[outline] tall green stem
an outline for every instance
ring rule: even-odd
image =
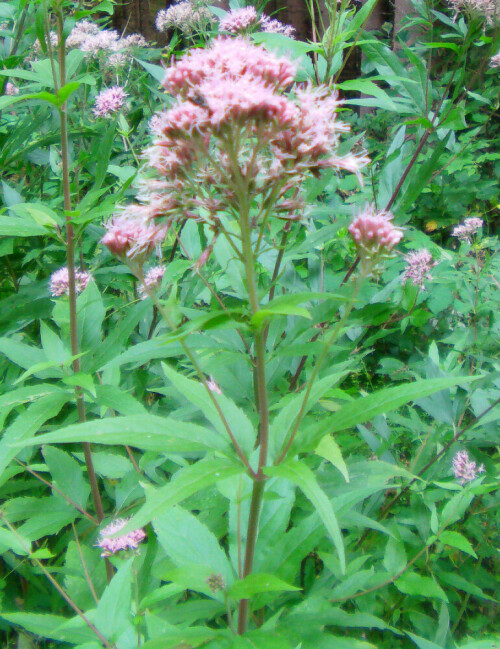
[[[70,216],[72,207],[69,168],[68,131],[67,124],[67,106],[66,101],[60,109],[61,154],[62,160],[63,193],[66,227],[66,257],[68,272],[68,279],[70,322],[70,338],[72,354],[74,358],[72,365],[75,374],[80,373],[78,334],[75,277],[75,244],[74,231]],[[93,464],[91,449],[89,443],[83,443],[83,448],[86,466],[96,513],[99,522],[104,518],[104,514],[101,497]],[[59,87],[63,87],[66,82],[66,60],[63,27],[64,20],[61,8],[57,7],[56,15],[59,46],[58,47],[59,73]],[[75,393],[79,422],[86,422],[85,402],[80,386],[75,386]],[[113,574],[109,564],[108,573]]]
[[[259,439],[260,445],[258,469],[254,479],[247,531],[243,578],[252,573],[262,503],[265,487],[265,476],[263,471],[267,461],[269,437],[269,413],[266,383],[266,371],[265,332],[261,328],[255,332],[255,366],[254,373],[260,420],[259,425]],[[242,242],[242,248],[250,307],[253,316],[260,310],[255,277],[255,262],[251,239],[251,231],[248,205],[244,192],[241,197],[241,211],[240,218]],[[242,635],[246,631],[249,609],[249,599],[242,599],[239,604],[238,621],[238,633]]]

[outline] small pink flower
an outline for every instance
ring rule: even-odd
[[[499,68],[500,66],[500,51],[490,59],[490,67],[495,68]]]
[[[118,86],[116,86],[111,88],[103,90],[97,95],[94,107],[93,112],[96,117],[108,117],[117,112],[123,107],[125,99],[128,96],[124,89]]]
[[[139,291],[142,299],[146,299],[148,295],[146,288],[152,291],[156,290],[161,284],[164,275],[166,270],[166,266],[160,265],[152,268],[148,271],[144,278],[144,286],[139,287]]]
[[[411,281],[414,286],[418,286],[425,291],[424,280],[432,281],[431,269],[436,266],[438,262],[433,262],[431,253],[426,249],[422,249],[418,251],[412,251],[406,256],[407,264],[403,276],[403,282]]]
[[[240,34],[257,25],[259,21],[259,17],[254,7],[250,6],[230,11],[220,22],[219,25],[219,29],[233,34]]]
[[[50,276],[49,291],[52,296],[56,297],[69,294],[69,276],[67,267],[63,267]],[[75,289],[77,293],[82,292],[86,287],[91,277],[89,273],[82,271],[75,270]]]
[[[215,381],[211,375],[209,379],[206,383],[208,388],[213,392],[220,395],[222,394],[222,391],[218,385]]]
[[[485,472],[485,468],[483,464],[477,467],[476,462],[471,460],[467,451],[463,450],[456,453],[455,457],[453,458],[452,467],[456,479],[463,485],[467,482],[473,481],[479,473]]]
[[[451,236],[457,237],[459,240],[470,244],[473,237],[483,225],[483,220],[476,217],[472,217],[464,220],[463,224],[455,227],[452,232]]]
[[[146,537],[144,530],[140,528],[126,534],[115,538],[109,538],[121,530],[128,523],[130,519],[122,519],[118,518],[100,531],[101,538],[97,544],[97,546],[103,549],[101,557],[108,557],[122,550],[136,550],[138,546]]]
[[[19,93],[19,88],[9,81],[5,84],[5,95],[12,96],[18,95]]]
[[[268,16],[263,14],[260,19],[260,24],[262,31],[269,33],[274,33],[281,34],[290,38],[294,38],[295,29],[292,25],[287,25],[276,19],[273,19]]]
[[[166,233],[166,226],[152,223],[153,214],[150,206],[142,205],[130,205],[106,224],[107,232],[101,240],[111,253],[126,261],[135,261],[140,264],[162,243]]]
[[[373,204],[369,204],[361,214],[356,217],[348,228],[356,246],[362,255],[374,255],[391,252],[394,247],[400,242],[403,236],[403,231],[392,224],[393,215],[390,212],[382,211],[377,212]]]

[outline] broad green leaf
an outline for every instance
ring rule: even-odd
[[[114,576],[100,599],[96,612],[94,620],[95,625],[106,638],[112,642],[116,641],[125,629],[131,622],[131,589],[133,556],[122,565]]]
[[[110,444],[127,445],[142,449],[163,452],[186,452],[213,449],[227,451],[229,446],[226,440],[213,430],[190,423],[181,422],[169,417],[160,417],[146,414],[121,417],[113,417],[67,426],[56,431],[22,441],[22,446],[44,444],[84,442],[103,444]]]
[[[250,598],[257,594],[275,591],[296,591],[300,589],[285,582],[272,574],[254,573],[245,578],[237,581],[229,588],[228,595],[237,600]]]
[[[49,446],[45,446],[42,450],[45,461],[50,470],[53,481],[58,488],[74,502],[84,509],[91,489],[84,479],[81,465],[69,454],[57,448]],[[54,497],[59,497],[55,492]]]
[[[79,627],[69,628],[65,630],[61,628],[67,625],[69,619],[62,616],[24,612],[0,612],[0,618],[7,621],[41,637],[74,644],[78,644],[92,641],[96,638],[94,632],[77,617]]]
[[[201,382],[190,379],[177,372],[164,363],[162,363],[163,370],[168,379],[182,395],[201,411],[219,433],[228,439],[228,434],[219,414],[206,389]],[[246,415],[233,401],[223,394],[214,394],[216,400],[233,434],[245,453],[250,454],[254,447],[256,432],[254,427]]]
[[[472,556],[477,559],[477,556],[473,548],[471,543],[461,534],[455,531],[450,531],[444,530],[439,536],[438,540],[446,545],[456,548]],[[429,539],[429,544],[433,542],[432,539]]]
[[[450,572],[440,571],[439,574],[440,581],[444,584],[452,587],[453,588],[487,600],[496,601],[496,600],[485,593],[481,588],[462,577],[455,572]]]
[[[408,571],[394,582],[396,586],[401,593],[422,597],[436,598],[448,603],[448,599],[445,593],[435,581],[429,577],[422,576],[412,571]]]
[[[0,554],[9,550],[18,555],[26,555],[31,553],[31,542],[18,533],[16,534],[9,529],[0,526]]]
[[[432,379],[420,380],[402,385],[383,389],[349,403],[340,408],[334,415],[321,423],[314,432],[314,439],[321,439],[324,434],[337,432],[348,429],[370,420],[379,415],[386,414],[409,402],[448,388],[461,384],[479,380],[482,376],[470,376],[466,377],[447,377]],[[301,446],[300,433],[298,439],[292,446],[291,453]]]
[[[342,455],[341,449],[332,437],[327,435],[320,442],[316,448],[315,453],[321,457],[325,458],[327,460],[340,471],[347,483],[349,483],[349,479],[348,470]]]
[[[227,649],[298,649],[295,643],[291,644],[289,640],[283,635],[262,628],[248,632],[243,636],[238,636],[234,637],[231,644],[227,645]]]
[[[224,479],[243,473],[245,469],[242,465],[223,459],[213,458],[199,461],[181,470],[177,471],[171,481],[167,485],[156,490],[148,491],[145,504],[127,525],[123,529],[124,534],[147,524],[167,510],[202,489]]]
[[[149,641],[142,645],[142,649],[167,649],[178,648],[193,649],[202,645],[206,645],[207,641],[219,637],[226,637],[226,633],[206,627],[190,627],[184,629],[174,628],[171,633],[161,635],[159,637]],[[224,644],[224,649],[227,647]]]
[[[345,574],[345,555],[342,536],[332,505],[318,483],[315,476],[306,464],[293,460],[289,460],[276,466],[268,467],[265,470],[265,474],[289,480],[298,486],[312,503],[323,522],[332,539],[339,558],[342,574]]]
[[[25,411],[20,414],[4,432],[0,441],[0,475],[18,452],[18,448],[14,445],[35,434],[43,425],[48,420],[58,414],[64,404],[71,398],[70,395],[62,393],[54,393],[41,397],[34,403],[27,407]]]
[[[416,635],[408,631],[407,634],[413,641],[417,645],[419,649],[443,649],[443,646],[431,641]]]
[[[389,573],[394,576],[404,570],[407,564],[407,557],[404,544],[402,541],[394,538],[389,538],[386,547],[383,562],[384,566]]]
[[[224,551],[211,531],[192,514],[178,506],[165,511],[152,522],[157,535],[158,541],[165,551],[175,564],[181,567],[187,563],[193,563],[207,567],[210,574],[221,574],[227,586],[233,582],[233,571]]]
[[[3,427],[5,420],[13,408],[27,402],[33,402],[42,397],[62,391],[55,386],[50,384],[38,384],[38,385],[19,388],[6,393],[0,397],[0,429]]]

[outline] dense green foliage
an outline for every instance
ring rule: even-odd
[[[0,220],[0,643],[6,647],[263,649],[493,649],[498,646],[498,481],[500,246],[494,229],[500,198],[500,124],[492,119],[499,106],[498,69],[489,64],[499,45],[498,25],[419,0],[393,51],[383,34],[362,32],[372,1],[356,14],[345,0],[331,5],[328,25],[317,25],[323,40],[307,44],[279,34],[254,32],[251,39],[298,62],[297,82],[334,84],[355,42],[364,52],[361,78],[338,84],[344,100],[338,115],[352,127],[340,140],[339,156],[366,149],[372,162],[357,176],[329,168],[303,175],[298,218],[274,218],[272,200],[263,225],[258,220],[259,202],[238,198],[248,211],[239,223],[235,206],[222,206],[224,230],[217,239],[208,220],[176,217],[161,248],[165,272],[157,293],[144,296],[140,270],[103,247],[104,222],[136,196],[143,151],[153,142],[148,120],[173,102],[160,86],[165,70],[190,47],[208,47],[218,33],[215,24],[188,36],[175,31],[167,48],[131,47],[121,68],[110,69],[104,53],[92,58],[81,49],[50,46],[51,29],[67,38],[77,21],[89,17],[106,29],[111,2],[75,12],[72,2],[11,0],[1,3],[0,160],[3,169]],[[362,276],[348,226],[367,203],[392,211],[405,236],[377,274]],[[99,530],[117,518],[130,518],[126,531],[144,528],[146,536],[136,549],[101,557]],[[50,295],[49,277],[67,264],[68,254],[92,277],[71,310],[72,295]],[[422,285],[403,280],[409,253],[426,248],[436,263]],[[118,84],[128,93],[123,109],[105,118],[92,112],[99,91]],[[451,466],[460,450],[485,469],[461,483]],[[468,239],[451,234],[468,217],[484,221]],[[255,557],[249,558],[252,510],[256,517]],[[219,185],[208,182],[198,190],[218,197]],[[263,438],[270,444],[262,463]],[[359,116],[358,106],[374,109]]]

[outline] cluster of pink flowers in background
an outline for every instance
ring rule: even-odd
[[[407,265],[403,274],[403,282],[411,281],[414,286],[418,286],[423,290],[425,290],[424,280],[433,280],[432,276],[430,272],[439,262],[433,261],[431,253],[426,249],[422,249],[417,251],[412,251],[406,256]]]
[[[455,226],[452,232],[452,236],[458,238],[459,240],[470,244],[474,235],[478,232],[483,225],[483,220],[477,217],[470,217],[472,218],[465,219],[463,223],[458,226]]]
[[[97,544],[103,551],[100,557],[108,557],[122,550],[137,550],[138,545],[147,537],[143,529],[138,529],[118,537],[114,538],[109,538],[121,531],[130,519],[116,519],[111,523],[100,531],[100,539]]]
[[[495,68],[500,67],[500,51],[490,59],[490,67]]]
[[[108,67],[116,68],[122,66],[130,60],[134,48],[148,46],[147,42],[141,34],[122,36],[115,30],[100,29],[98,25],[88,20],[81,20],[76,23],[65,42],[66,47],[72,49],[79,49],[90,58],[95,58],[102,54],[103,56],[102,62]],[[49,36],[51,45],[55,49],[58,45],[58,38],[56,32],[50,32]],[[33,48],[36,54],[40,53],[42,48],[38,40],[36,40]]]
[[[19,88],[15,86],[12,82],[8,81],[5,85],[5,94],[9,96],[14,96],[18,94],[19,94]]]
[[[52,296],[56,297],[69,294],[69,276],[67,267],[63,267],[51,275],[49,285],[49,291]],[[83,292],[91,278],[90,274],[84,271],[75,270],[75,289],[77,293]]]
[[[207,5],[208,3],[202,0],[184,0],[175,2],[169,8],[160,10],[157,14],[155,24],[158,31],[163,32],[169,29],[178,29],[189,34],[205,30],[208,27],[215,23],[215,19]]]
[[[456,454],[452,462],[452,466],[455,477],[462,485],[475,479],[477,475],[484,472],[485,468],[483,464],[477,467],[476,462],[470,459],[467,451],[463,450],[456,453]]]
[[[250,6],[230,11],[219,23],[219,29],[234,35],[241,34],[260,28],[261,31],[271,33],[278,33],[293,38],[295,30],[292,26],[284,24],[277,19],[273,19],[265,14],[259,15],[254,7]]]
[[[93,112],[96,117],[109,117],[120,110],[124,105],[127,94],[121,86],[115,86],[110,88],[102,90],[96,97]]]

